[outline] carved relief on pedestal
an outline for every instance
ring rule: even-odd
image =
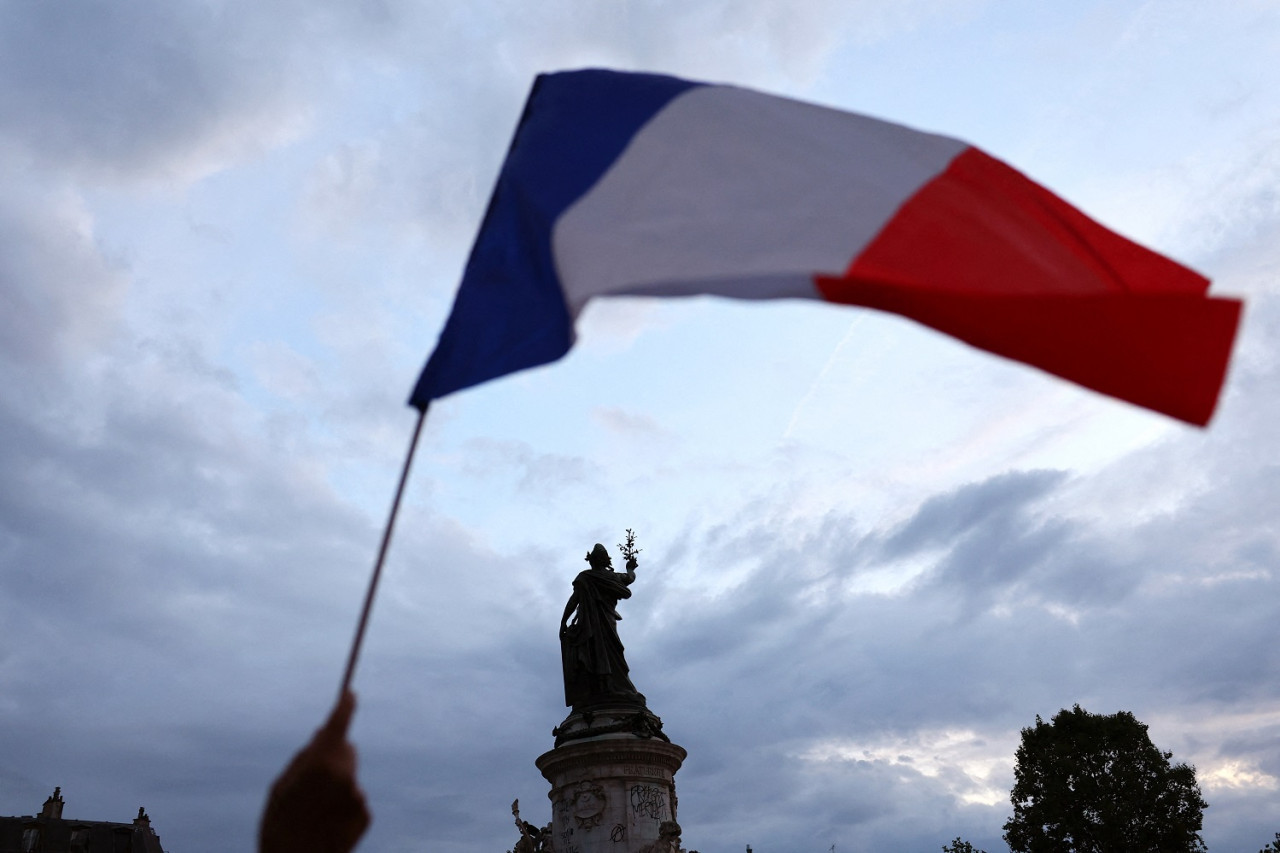
[[[603,787],[593,781],[584,781],[577,784],[569,798],[570,810],[578,829],[588,831],[600,825],[608,803],[608,799]]]

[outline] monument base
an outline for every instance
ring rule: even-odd
[[[552,730],[557,748],[572,741],[608,736],[632,736],[643,739],[653,738],[669,743],[669,738],[662,732],[662,720],[641,704],[615,702],[575,708],[561,724]]]
[[[556,853],[661,853],[679,850],[679,830],[676,821],[677,800],[673,778],[686,756],[686,750],[662,737],[643,737],[624,729],[576,738],[557,735],[557,747],[537,758],[536,765],[551,786],[549,797],[552,803],[552,839]],[[620,720],[598,708],[591,717],[605,726],[614,727],[637,716],[633,707]],[[568,736],[593,727],[575,711],[556,732],[568,728]]]

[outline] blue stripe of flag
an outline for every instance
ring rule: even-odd
[[[559,215],[591,188],[621,154],[637,131],[676,96],[699,84],[662,75],[626,73],[595,69],[540,75],[534,83],[467,264],[450,316],[411,396],[409,404],[424,410],[429,401],[508,373],[554,361],[567,353],[573,341],[573,325],[555,269],[551,243],[552,229]]]

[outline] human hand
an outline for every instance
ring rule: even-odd
[[[350,853],[371,821],[363,794],[356,781],[356,753],[346,736],[355,708],[355,694],[345,691],[328,718],[312,739],[293,759],[272,786],[263,814],[259,831],[259,853]]]

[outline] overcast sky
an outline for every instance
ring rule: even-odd
[[[1075,703],[1097,713],[1132,710],[1161,748],[1198,767],[1210,853],[1252,853],[1280,829],[1280,355],[1280,7],[1270,0],[1128,2],[939,0],[483,0],[4,2],[0,19],[0,814],[31,814],[61,785],[69,818],[126,821],[144,804],[170,853],[249,850],[265,788],[331,704],[414,414],[403,402],[440,329],[488,193],[535,72],[589,66],[651,70],[760,88],[967,139],[1021,169],[1116,229],[1199,269],[1248,306],[1221,406],[1207,431],[1188,427],[973,350],[899,318],[822,305],[620,300],[590,306],[568,359],[445,398],[432,408],[356,684],[361,706],[352,732],[375,819],[362,851],[504,851],[514,844],[510,800],[533,822],[550,820],[547,786],[533,765],[563,717],[556,624],[587,549],[637,530],[642,565],[620,626],[636,684],[689,757],[677,777],[685,846],[707,852],[935,851],[957,835],[1000,852],[1018,730]]]

